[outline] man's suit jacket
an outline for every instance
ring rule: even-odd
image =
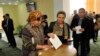
[[[6,19],[5,18],[2,22],[2,28],[5,30],[3,31],[7,31]]]
[[[86,17],[84,17],[84,19],[82,21],[81,27],[84,28],[85,32],[84,30],[81,35],[83,36],[81,37],[92,38],[94,35],[94,26],[93,21],[90,20]],[[78,26],[79,18],[74,18],[71,23],[71,27],[70,25],[71,29],[75,27],[76,26]],[[73,38],[77,36],[76,32],[74,30],[73,33]]]
[[[14,31],[14,29],[13,20],[11,19],[8,20],[8,26],[7,24],[8,30],[9,31]]]

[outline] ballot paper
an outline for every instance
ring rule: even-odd
[[[76,31],[76,34],[79,34],[83,32],[79,31],[81,28],[81,26],[77,26],[75,27]]]
[[[34,38],[32,36],[32,44],[34,44]]]
[[[62,43],[59,38],[58,38],[56,34],[54,34],[54,38],[50,37],[49,39],[55,49],[58,49],[62,44]]]

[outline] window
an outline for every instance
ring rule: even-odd
[[[74,10],[78,10],[80,8],[86,8],[86,0],[70,0],[70,14],[74,14],[73,13]]]

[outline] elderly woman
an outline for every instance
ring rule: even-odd
[[[22,34],[22,39],[23,43],[22,48],[23,52],[23,56],[38,56],[38,50],[41,49],[46,49],[47,48],[48,50],[49,46],[48,45],[44,45],[44,38],[43,31],[41,25],[42,15],[40,11],[34,11],[29,14],[28,22],[23,29]]]
[[[64,45],[65,44],[67,43],[67,40],[70,36],[69,28],[68,24],[64,22],[64,20],[66,17],[66,13],[63,11],[59,11],[57,14],[57,21],[53,22],[51,22],[48,30],[49,30],[48,33],[49,31],[48,36],[52,36],[53,38],[53,34],[56,34]]]

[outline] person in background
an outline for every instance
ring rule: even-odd
[[[73,15],[73,17],[77,17],[78,15],[77,10],[74,10]]]
[[[3,16],[2,27],[5,32],[6,36],[7,36],[6,32],[7,32],[6,20],[7,20],[5,17],[5,15]],[[2,37],[0,32],[0,40],[1,42],[1,37]],[[1,47],[0,49],[1,51]]]
[[[96,17],[95,17],[90,13],[91,14],[86,13],[88,12],[86,11],[85,17],[89,19],[89,21],[90,19],[93,24],[95,28],[95,24],[96,20],[95,21]],[[96,36],[95,38],[96,31],[94,30],[95,31],[90,33],[92,33],[91,38],[92,38],[94,43],[96,42]]]
[[[6,21],[8,20],[6,18],[5,15],[3,16],[2,27],[5,32],[5,34],[7,32],[7,25],[6,25]],[[7,35],[7,34],[6,35]]]
[[[78,14],[77,13],[77,10],[74,10],[74,15]]]
[[[69,18],[65,19],[66,23],[69,23],[67,24],[71,25],[71,21],[75,18],[78,17],[77,10],[74,10],[73,13]]]
[[[96,14],[94,11],[92,16],[94,17],[92,18],[95,18]]]
[[[2,27],[5,32],[6,36],[7,36],[7,32],[6,34],[7,30],[7,27],[6,22],[7,20],[4,14],[3,16]],[[1,36],[2,38],[1,34],[0,32],[0,38]],[[1,51],[1,47],[0,49]],[[1,41],[1,38],[0,39]],[[8,39],[8,38],[7,37],[7,39]],[[8,42],[9,44],[9,41]]]
[[[98,14],[95,16],[96,20],[94,29],[95,33],[95,38],[92,40],[95,42],[97,42],[98,36],[98,32],[100,29],[100,16]]]
[[[76,9],[75,11],[74,9],[74,14],[72,18],[72,20],[76,18],[79,18],[79,16]]]
[[[92,35],[93,37],[93,33],[91,32],[94,32],[94,26],[93,22],[86,17],[86,12],[84,8],[80,8],[79,11],[78,16],[79,14],[79,17],[72,20],[71,25],[72,26],[70,26],[73,32],[73,37],[72,35],[73,39],[74,42],[73,42],[75,49],[76,47],[77,52],[77,56],[89,56],[90,50],[90,39]],[[79,51],[79,46],[81,47],[80,50],[80,54]],[[77,31],[78,31],[78,32],[77,33]]]
[[[68,24],[64,22],[64,20],[66,17],[66,13],[63,11],[59,11],[57,14],[57,21],[51,22],[48,30],[48,36],[51,37],[52,35],[52,38],[55,33],[59,38],[63,44],[66,44],[68,39],[70,38],[70,36],[69,25]]]
[[[45,44],[47,44],[48,40],[47,42],[48,38],[47,34],[48,32],[48,26],[47,17],[48,19],[47,15],[43,15],[42,23],[43,27],[44,34],[45,36]]]
[[[16,43],[13,32],[14,31],[14,27],[13,20],[11,19],[9,14],[8,13],[3,16],[4,18],[4,20],[2,22],[2,26],[6,34],[8,41],[10,45],[8,45],[14,48],[16,47]]]
[[[100,30],[100,17],[99,17],[96,22],[95,29],[96,30]]]
[[[44,45],[44,40],[43,27],[41,24],[42,20],[43,16],[42,18],[42,13],[40,11],[34,10],[36,11],[32,11],[29,15],[28,20],[28,22],[24,27],[22,31],[22,39],[23,43],[22,48],[23,56],[38,56],[38,50],[42,49],[46,50],[50,48],[49,45]]]

